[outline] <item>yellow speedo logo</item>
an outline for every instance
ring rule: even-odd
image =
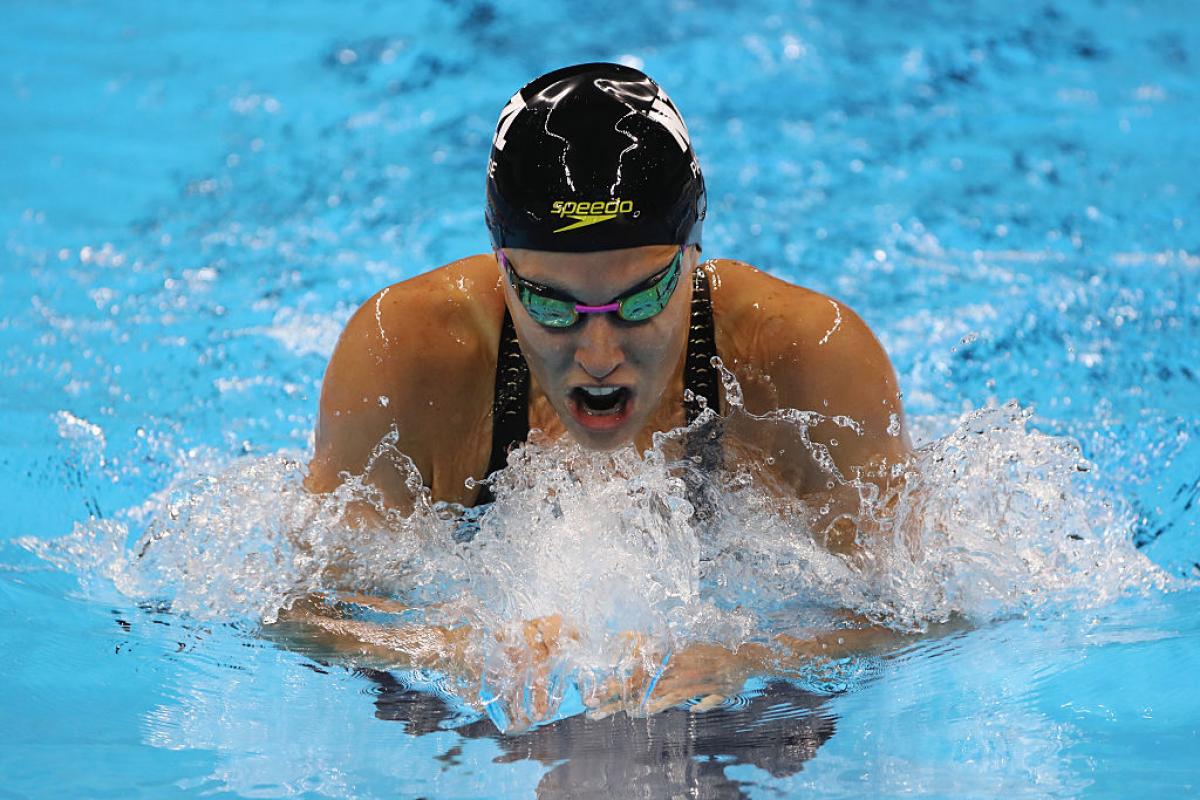
[[[554,201],[551,207],[551,214],[563,218],[569,218],[575,221],[552,232],[559,233],[611,220],[619,215],[634,212],[634,202],[617,198],[612,200],[588,201],[581,202],[569,201]]]

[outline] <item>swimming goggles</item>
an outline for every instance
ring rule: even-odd
[[[551,288],[525,279],[518,275],[502,250],[497,250],[497,256],[522,304],[533,319],[543,326],[551,328],[566,328],[576,324],[580,314],[588,314],[616,312],[621,320],[632,322],[640,322],[654,317],[665,309],[679,281],[683,252],[682,245],[670,263],[663,269],[607,304],[594,306],[579,303],[575,298]]]

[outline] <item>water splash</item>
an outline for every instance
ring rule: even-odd
[[[379,494],[356,477],[326,496],[307,492],[303,463],[285,454],[239,460],[177,484],[121,517],[79,524],[71,535],[56,541],[22,540],[22,545],[91,584],[107,583],[131,598],[168,602],[174,611],[208,619],[238,619],[269,625],[298,601],[354,593],[377,595],[414,609],[400,619],[469,632],[461,657],[476,667],[459,688],[470,698],[482,687],[494,695],[520,696],[523,687],[550,680],[549,708],[570,700],[574,686],[592,687],[657,667],[660,656],[690,642],[769,643],[777,633],[803,638],[845,624],[845,612],[898,631],[913,632],[959,617],[978,624],[1007,617],[1102,605],[1130,592],[1168,588],[1169,579],[1131,546],[1131,516],[1122,503],[1097,489],[1075,441],[1030,430],[1032,410],[1013,404],[971,411],[955,422],[951,433],[918,449],[907,462],[887,466],[890,488],[839,473],[826,447],[807,438],[810,427],[831,422],[853,430],[854,421],[790,410],[755,417],[734,402],[728,424],[791,427],[828,471],[830,490],[854,495],[853,512],[832,508],[830,499],[788,498],[770,478],[769,458],[702,477],[707,495],[717,499],[710,517],[695,514],[682,442],[711,421],[708,411],[690,428],[659,435],[645,454],[628,447],[604,454],[537,438],[510,456],[508,468],[491,479],[497,502],[483,511],[432,503],[410,461],[395,449],[395,432],[380,443],[371,460],[388,459],[407,473],[415,503],[409,515],[384,508]],[[822,663],[807,676],[811,684],[849,686],[862,666]],[[848,519],[860,546],[840,553],[819,545]],[[384,624],[355,629],[381,646],[397,647],[385,614]],[[550,654],[540,661],[529,654],[539,647]]]

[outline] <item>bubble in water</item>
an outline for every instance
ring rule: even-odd
[[[900,436],[901,432],[901,424],[899,415],[893,412],[894,413],[889,414],[889,423],[886,430],[889,436],[896,437]]]

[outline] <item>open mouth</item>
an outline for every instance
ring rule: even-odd
[[[629,389],[623,387],[603,386],[580,386],[573,388],[569,394],[571,410],[577,421],[585,427],[595,430],[602,430],[619,426],[628,415],[632,393]]]

